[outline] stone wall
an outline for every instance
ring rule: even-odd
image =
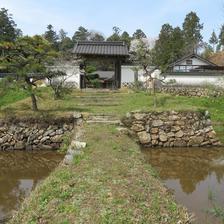
[[[67,134],[71,133],[74,127],[80,118],[70,117],[71,118],[51,119],[20,119],[0,120],[0,150],[49,150],[56,149],[60,148],[60,146],[63,140],[63,136]]]
[[[149,147],[189,147],[212,146],[220,146],[221,144],[217,138],[215,132],[212,127],[211,122],[208,116],[208,112],[204,114],[200,112],[177,112],[174,111],[170,112],[134,112],[128,113],[126,117],[122,121],[131,131],[131,133],[138,137],[139,142],[143,145]]]
[[[168,93],[172,95],[179,96],[199,97],[219,97],[224,95],[224,90],[220,89],[212,89],[199,87],[181,86],[170,86],[164,87],[166,86],[159,88],[158,92]]]

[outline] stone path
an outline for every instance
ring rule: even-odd
[[[107,115],[103,115],[97,114],[99,115],[90,115],[87,120],[86,122],[89,123],[97,123],[112,124],[119,124],[122,122],[115,116]]]
[[[119,106],[121,102],[120,101],[121,97],[127,93],[121,93],[116,91],[100,90],[101,91],[93,90],[89,90],[85,92],[80,93],[83,95],[75,96],[75,97],[78,101],[78,102],[77,106],[86,107],[100,107],[115,106]],[[86,122],[89,124],[97,123],[106,124],[120,124],[120,120],[118,116],[106,113],[107,114],[96,113],[92,113],[87,116]]]

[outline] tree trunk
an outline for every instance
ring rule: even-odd
[[[33,111],[38,111],[37,102],[36,97],[34,93],[31,93],[32,107]]]

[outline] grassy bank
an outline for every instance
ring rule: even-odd
[[[31,105],[30,98],[27,98],[11,104],[7,104],[10,100],[6,101],[1,108],[0,116],[2,117],[10,115],[15,116],[24,116],[25,113],[28,116],[50,116],[63,117],[71,115],[75,111],[77,111],[94,114],[108,114],[120,117],[124,116],[128,112],[134,110],[157,110],[161,111],[168,110],[207,110],[210,112],[214,127],[220,139],[224,142],[224,97],[216,98],[178,97],[173,96],[166,94],[157,94],[157,108],[153,108],[153,97],[146,93],[142,92],[137,93],[129,90],[125,90],[117,92],[116,91],[107,93],[103,92],[74,91],[62,100],[53,100],[53,94],[49,88],[42,88],[38,93],[38,105],[40,110],[39,113],[33,113],[30,106]],[[18,95],[15,100],[17,101],[18,99]],[[11,102],[14,100],[12,96]],[[20,96],[24,98],[24,95]]]
[[[6,92],[2,92],[0,95],[0,108],[4,107],[21,100],[27,98],[28,96],[26,92],[18,88],[15,88],[11,89]]]
[[[185,224],[188,219],[186,211],[174,202],[172,197],[157,178],[156,174],[149,165],[145,163],[139,149],[138,145],[127,136],[119,133],[114,126],[96,125],[86,125],[84,139],[88,142],[88,146],[85,150],[85,155],[76,158],[70,167],[66,167],[60,166],[56,171],[51,174],[49,178],[32,193],[30,198],[26,200],[21,209],[9,223],[13,224],[18,223],[52,223],[56,224],[79,223],[138,223],[178,223],[178,220]]]

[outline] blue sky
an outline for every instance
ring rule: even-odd
[[[164,23],[169,23],[174,26],[181,26],[186,15],[191,11],[195,11],[200,18],[202,23],[204,23],[204,31],[203,29],[204,40],[208,39],[213,29],[218,32],[222,23],[224,23],[224,0],[0,0],[0,8],[4,7],[8,9],[13,16],[19,28],[21,28],[25,34],[31,35],[44,33],[46,29],[47,24],[52,24],[56,30],[63,28],[71,36],[77,28],[81,25],[91,30],[101,31],[103,33],[107,36],[111,34],[112,26],[117,26],[131,34],[138,28],[142,28],[149,37],[157,37],[161,28]]]

